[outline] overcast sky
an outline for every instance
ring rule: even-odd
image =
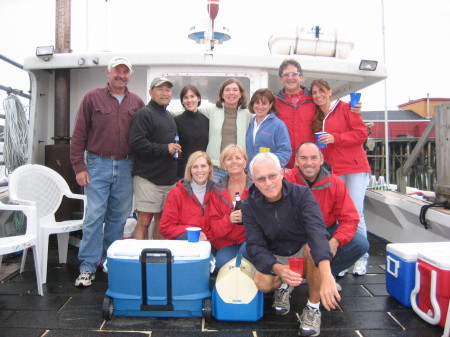
[[[356,42],[350,57],[357,59],[374,59],[383,61],[382,0],[324,0],[320,1],[278,0],[273,2],[252,0],[222,0],[216,24],[222,24],[230,29],[231,40],[216,48],[216,52],[238,50],[245,52],[269,53],[267,45],[270,36],[285,32],[294,32],[296,27],[310,27],[318,25],[331,32],[337,31],[338,38]],[[429,92],[430,97],[450,97],[449,83],[450,69],[448,65],[450,58],[450,0],[384,0],[384,9],[386,64],[388,73],[387,88],[388,109],[397,109],[398,105],[414,99],[425,98]],[[104,50],[119,51],[185,50],[199,48],[187,37],[190,26],[203,24],[207,19],[206,0],[174,0],[168,1],[122,0],[72,0],[72,41],[71,46],[74,51],[95,51]],[[36,45],[55,45],[55,0],[0,0],[0,53],[20,63],[26,57],[35,55]],[[0,84],[28,91],[28,77],[19,70],[0,61]],[[384,83],[382,82],[362,91],[363,110],[384,110]],[[4,92],[0,91],[0,102],[5,96]]]

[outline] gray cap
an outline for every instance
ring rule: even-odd
[[[150,89],[153,89],[154,87],[158,87],[165,83],[169,83],[171,88],[172,86],[173,88],[173,82],[167,78],[163,77],[157,77],[152,80],[150,87]]]

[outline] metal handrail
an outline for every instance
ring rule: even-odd
[[[420,153],[424,146],[428,141],[429,137],[434,129],[435,125],[435,120],[433,115],[433,117],[428,124],[427,127],[419,139],[410,155],[404,165],[398,169],[396,173],[397,175],[398,191],[403,194],[406,194],[407,183],[406,179],[408,172],[411,168],[417,159]]]

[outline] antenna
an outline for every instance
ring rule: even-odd
[[[215,20],[218,14],[219,10],[219,4],[220,0],[207,0],[207,9],[209,16],[209,21],[208,26],[204,28],[193,26],[190,29],[189,38],[195,41],[199,44],[207,44],[207,52],[212,52],[216,44],[221,44],[226,41],[230,39],[229,31],[227,27],[219,26],[216,30],[215,24]]]

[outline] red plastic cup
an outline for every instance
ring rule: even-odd
[[[304,265],[304,258],[302,257],[289,257],[288,260],[289,268],[293,271],[302,275],[303,275]]]

